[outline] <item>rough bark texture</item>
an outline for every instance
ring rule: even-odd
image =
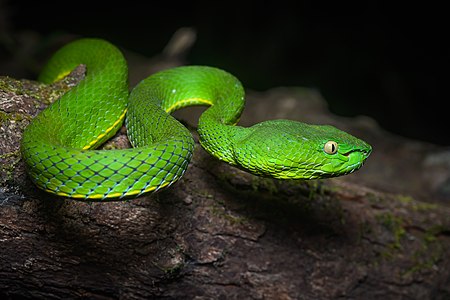
[[[186,174],[180,182],[156,195],[123,202],[89,203],[66,200],[38,191],[26,176],[18,149],[22,129],[47,103],[41,99],[54,99],[83,76],[85,70],[81,67],[67,79],[56,86],[46,87],[34,82],[0,78],[0,294],[3,298],[66,299],[84,298],[97,299],[145,299],[154,298],[177,299],[450,299],[450,151],[444,148],[398,137],[383,131],[372,121],[364,117],[349,119],[334,116],[328,112],[325,102],[316,91],[302,88],[278,88],[261,93],[249,92],[247,108],[240,124],[249,125],[261,120],[279,118],[295,119],[312,123],[329,123],[357,135],[373,145],[374,151],[365,166],[355,174],[330,180],[288,182],[256,177],[220,162],[210,156],[197,144],[195,154]],[[189,109],[175,115],[194,129],[201,109]],[[123,131],[108,147],[126,144]],[[168,65],[177,65],[177,61],[171,60]]]

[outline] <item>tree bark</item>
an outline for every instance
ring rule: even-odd
[[[278,88],[261,93],[249,92],[247,108],[241,123],[247,125],[269,118],[290,118],[315,123],[331,123],[366,140],[374,146],[374,152],[364,167],[354,174],[336,179],[309,181],[281,181],[256,177],[218,161],[206,153],[198,144],[192,161],[184,177],[176,184],[158,194],[122,202],[90,203],[64,199],[40,191],[28,180],[19,152],[21,132],[35,114],[44,108],[48,99],[55,99],[84,76],[84,68],[80,67],[61,83],[48,87],[34,82],[7,78],[0,78],[0,163],[0,294],[2,298],[65,299],[87,298],[94,299],[372,299],[448,299],[450,295],[450,208],[450,152],[444,148],[398,137],[383,131],[373,121],[363,117],[349,119],[331,115],[318,91],[299,88]],[[195,127],[197,117],[201,110],[190,110],[175,115],[185,121],[196,138]],[[126,144],[123,131],[113,141],[114,145]]]

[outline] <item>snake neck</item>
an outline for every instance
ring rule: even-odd
[[[220,117],[220,112],[223,109],[216,106],[212,106],[205,111],[200,117],[198,125],[198,131],[200,139],[200,143],[207,152],[219,159],[233,165],[237,165],[234,153],[234,148],[236,137],[240,135],[246,128],[239,126],[234,126],[236,119],[224,118],[223,113]]]

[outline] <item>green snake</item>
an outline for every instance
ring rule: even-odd
[[[100,39],[80,39],[66,45],[54,54],[42,71],[39,80],[45,83],[52,83],[63,78],[80,64],[86,65],[86,74],[78,84],[39,114],[25,129],[20,149],[30,177],[39,188],[57,195],[71,198],[93,200],[111,200],[135,197],[168,187],[182,177],[188,166],[193,153],[195,143],[190,131],[169,114],[180,108],[195,105],[209,106],[199,118],[198,129],[200,143],[207,152],[219,159],[256,175],[284,179],[314,179],[338,176],[351,173],[360,168],[371,152],[371,145],[349,134],[327,125],[312,125],[289,120],[269,120],[246,128],[236,125],[244,108],[244,89],[239,80],[227,72],[213,67],[201,66],[184,66],[158,72],[145,79],[129,93],[127,64],[120,50],[108,42]],[[133,148],[113,150],[94,150],[115,134],[125,120],[127,134]]]

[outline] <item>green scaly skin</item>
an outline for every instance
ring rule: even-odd
[[[240,82],[232,75],[222,70],[210,67],[198,66],[179,67],[154,74],[141,82],[128,94],[127,65],[120,51],[108,42],[96,39],[81,39],[65,46],[54,55],[44,69],[39,79],[46,83],[52,83],[64,77],[79,64],[86,64],[87,74],[79,84],[38,115],[24,131],[21,150],[31,179],[41,189],[64,197],[93,200],[110,200],[135,197],[167,187],[181,178],[188,166],[195,145],[191,133],[168,113],[192,105],[210,105],[200,118],[198,128],[201,145],[213,156],[254,174],[282,179],[311,179],[332,177],[350,173],[360,168],[371,152],[371,148],[367,143],[333,127],[312,125],[286,120],[265,121],[248,128],[235,126],[244,107],[244,90]],[[119,150],[94,150],[117,132],[126,117],[128,136],[134,148]],[[337,142],[337,152],[331,155],[323,149],[328,141]]]

